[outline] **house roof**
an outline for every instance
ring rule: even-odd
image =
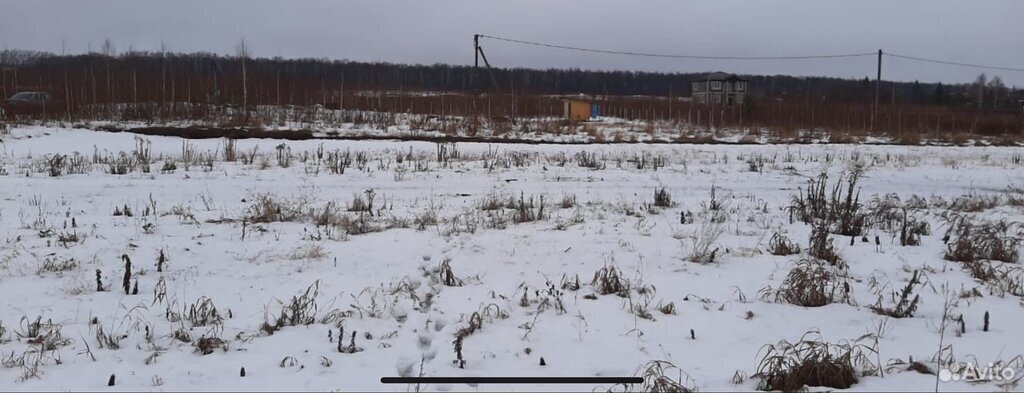
[[[563,101],[571,101],[588,102],[595,101],[596,97],[591,95],[587,95],[582,93],[579,93],[574,95],[563,95],[558,97]]]
[[[715,81],[733,80],[746,81],[746,79],[741,78],[733,74],[722,72],[716,72],[718,71],[702,75],[694,79],[694,81],[712,80]]]

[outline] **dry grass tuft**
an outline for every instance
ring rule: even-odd
[[[671,196],[665,187],[663,187],[654,191],[654,206],[659,207],[666,208],[671,207],[675,205],[672,200]]]
[[[791,241],[786,237],[780,233],[775,233],[770,239],[768,243],[768,250],[772,255],[785,256],[799,254],[801,250],[799,245]]]
[[[899,293],[893,292],[892,297],[893,306],[888,307],[882,306],[882,296],[880,295],[876,304],[870,307],[875,312],[879,314],[895,318],[904,318],[913,317],[921,296],[913,294],[914,289],[922,284],[922,276],[920,272],[915,270],[907,284]]]
[[[629,281],[623,277],[621,271],[613,265],[607,265],[596,271],[591,283],[597,293],[603,295],[616,294],[622,297],[627,297],[630,287]]]
[[[856,170],[847,179],[845,187],[841,176],[837,181],[831,192],[827,192],[827,174],[822,174],[817,179],[812,178],[808,182],[806,195],[801,189],[799,194],[793,197],[790,205],[787,209],[790,213],[790,222],[795,216],[799,221],[811,224],[823,223],[827,226],[829,231],[846,236],[856,236],[861,235],[865,226],[866,216],[861,210],[862,205],[859,201],[859,191],[857,185],[860,175]]]
[[[836,252],[829,233],[828,233],[826,224],[819,224],[813,228],[810,237],[808,252],[810,256],[817,258],[834,266],[842,264],[842,261]]]
[[[672,392],[681,393],[698,392],[695,381],[685,372],[670,362],[666,361],[657,360],[646,363],[638,368],[634,375],[643,378],[642,384],[625,384],[617,385],[625,392]]]
[[[851,286],[844,268],[828,265],[818,260],[808,259],[801,261],[789,272],[781,285],[775,289],[767,287],[760,291],[762,299],[773,301],[779,303],[787,303],[804,307],[819,307],[834,303],[852,303]]]
[[[857,383],[860,376],[876,372],[879,366],[871,361],[869,355],[877,354],[877,338],[872,335],[865,335],[851,343],[845,341],[835,344],[824,341],[819,332],[813,331],[804,334],[798,342],[793,343],[783,340],[775,345],[768,344],[761,349],[764,353],[757,367],[757,372],[753,376],[761,379],[757,389],[767,391],[777,390],[787,392],[801,391],[807,387],[826,387],[838,389],[846,389]],[[873,340],[873,345],[865,344]]]
[[[981,260],[993,260],[1011,263],[1017,262],[1021,240],[1019,234],[1010,234],[1011,231],[1019,227],[1020,223],[1008,223],[1005,219],[995,222],[974,223],[964,216],[955,216],[945,236],[951,240],[947,244],[947,250],[943,258],[951,261],[972,263]]]
[[[451,259],[447,258],[441,262],[438,268],[438,276],[441,283],[446,286],[453,287],[460,287],[464,285],[464,281],[456,276],[453,271],[450,265]]]
[[[319,292],[319,280],[317,280],[304,291],[301,295],[293,296],[291,301],[282,308],[278,316],[275,320],[271,321],[265,317],[265,322],[260,326],[260,330],[265,334],[270,335],[282,328],[288,326],[300,326],[313,324],[316,320],[316,315],[318,311],[318,307],[316,303],[316,298]]]
[[[215,350],[220,349],[226,352],[228,350],[227,343],[222,339],[215,337],[203,337],[195,342],[196,351],[203,355],[207,355],[212,354]]]

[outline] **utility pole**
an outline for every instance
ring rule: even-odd
[[[478,92],[480,90],[476,83],[479,64],[479,55],[480,51],[479,42],[479,34],[474,34],[473,38],[474,48],[473,47],[474,55],[474,68],[471,74],[470,85],[474,91]]]
[[[479,34],[474,34],[474,45],[475,57],[474,68],[478,67],[479,59],[482,58],[487,69],[494,91],[495,96],[500,96],[500,88],[495,77],[491,66],[482,48],[479,44]],[[510,92],[512,101],[511,112],[508,117],[514,122],[515,114],[514,115],[515,105],[514,87],[510,82]],[[474,71],[473,75],[477,74]]]
[[[880,48],[878,51],[877,66],[876,85],[874,105],[872,112],[871,121],[871,129],[874,130],[874,125],[877,114],[879,102],[882,61],[883,52]]]
[[[484,62],[490,77],[494,90],[495,94],[500,94],[500,89],[495,77],[494,77],[492,68],[487,59],[486,55],[483,50],[479,45],[478,39],[480,35],[478,34],[474,34],[475,56],[475,67],[478,67],[478,63],[480,58],[482,58]]]

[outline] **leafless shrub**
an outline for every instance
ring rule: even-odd
[[[852,303],[851,288],[846,272],[841,268],[825,264],[820,261],[811,259],[798,262],[790,271],[779,287],[775,289],[767,287],[760,291],[762,299],[782,303],[787,303],[804,307],[819,307],[834,303]]]
[[[782,234],[777,232],[770,238],[768,245],[768,250],[772,255],[785,256],[799,254],[801,250],[799,245],[791,241]]]
[[[826,387],[838,389],[846,389],[857,383],[862,375],[867,375],[877,372],[879,365],[871,361],[870,355],[878,353],[878,339],[872,335],[865,335],[852,342],[844,341],[835,344],[824,341],[819,332],[813,331],[804,334],[798,342],[793,343],[783,340],[774,345],[768,344],[762,348],[763,355],[757,367],[756,377],[761,379],[757,389],[766,391],[777,390],[788,392],[802,391],[806,387]]]
[[[712,249],[724,231],[721,223],[714,220],[702,221],[700,226],[696,229],[692,236],[693,245],[687,258],[689,261],[703,264],[710,263],[714,263],[716,259],[718,248]]]
[[[600,170],[605,169],[606,165],[604,160],[598,158],[596,153],[588,153],[584,151],[581,151],[575,154],[575,158],[578,166],[588,168],[595,170]]]
[[[665,187],[659,189],[655,189],[653,206],[666,208],[674,206],[671,196]]]

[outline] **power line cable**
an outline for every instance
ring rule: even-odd
[[[529,41],[480,34],[479,36],[496,40],[514,43],[559,49],[596,53],[648,57],[684,59],[725,60],[800,60],[876,56],[878,52],[821,55],[781,56],[709,56],[649,53],[586,48]],[[1005,71],[1024,72],[1024,68],[982,65],[919,57],[883,52],[883,55],[909,60],[956,66]]]
[[[1024,68],[1020,68],[996,66],[991,66],[956,62],[941,60],[925,58],[889,53],[882,53],[885,55],[893,57],[911,60],[933,63],[975,68],[997,70],[1009,71],[1024,72]]]
[[[559,45],[505,38],[481,34],[478,36],[497,40],[528,45],[552,48],[597,53],[649,57],[665,58],[686,59],[727,60],[795,60],[860,57],[869,56],[876,56],[877,52],[842,54],[794,56],[706,56],[646,53],[595,49]]]

